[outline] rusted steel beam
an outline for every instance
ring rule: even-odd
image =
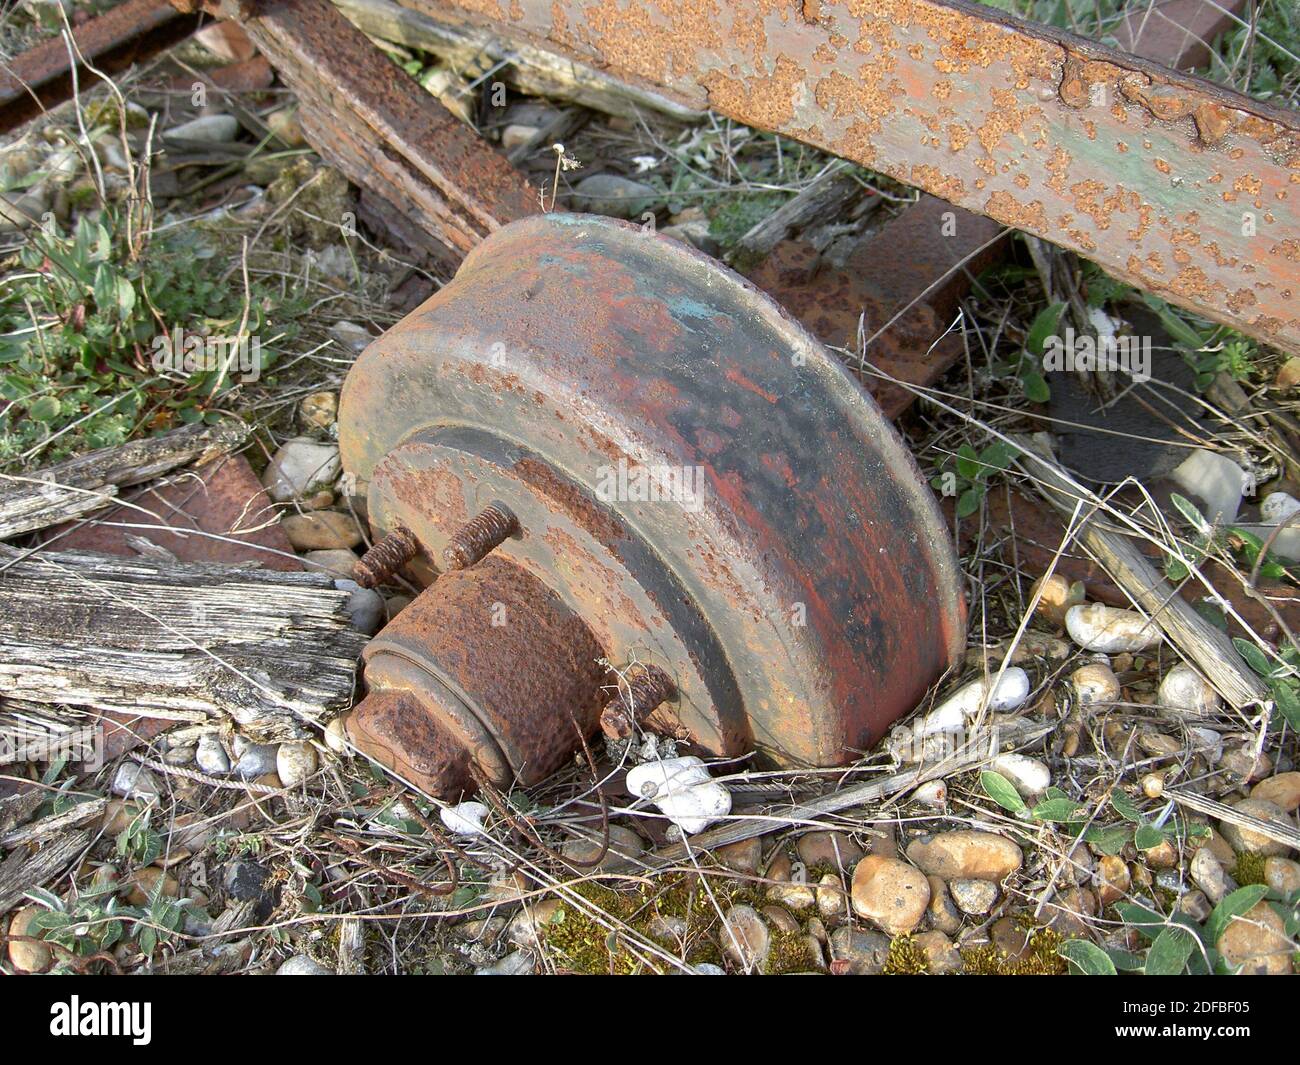
[[[1232,16],[1246,7],[1246,0],[1154,0],[1127,13],[1113,32],[1118,46],[1126,52],[1183,70],[1205,67],[1210,63],[1210,46],[1216,38],[1237,22]]]
[[[648,83],[682,100],[834,152],[1091,258],[1120,278],[1290,351],[1300,350],[1300,233],[1294,205],[1300,193],[1300,117],[1136,57],[959,0],[773,0],[765,5],[704,0],[406,0],[406,6],[444,17],[453,12],[501,26],[615,75]]]
[[[454,117],[384,55],[326,0],[286,0],[258,5],[243,26],[298,98],[303,131],[314,146],[356,184],[370,189],[434,235],[461,257],[502,224],[537,211],[537,195],[505,158]]]
[[[114,73],[188,36],[198,23],[193,15],[182,14],[164,0],[129,0],[73,29],[73,39],[83,58],[105,73]],[[0,61],[0,130],[10,130],[44,109],[71,97],[71,52],[61,35],[34,46],[8,62]],[[79,75],[84,88],[86,75],[83,66]]]

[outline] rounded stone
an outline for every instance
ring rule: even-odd
[[[1256,975],[1284,975],[1292,972],[1292,947],[1286,936],[1284,922],[1267,902],[1260,902],[1245,914],[1233,919],[1220,937],[1216,946],[1226,962],[1233,967],[1240,967],[1243,974]]]
[[[995,881],[959,878],[951,881],[948,885],[954,904],[964,913],[975,916],[981,916],[988,913],[996,902],[998,897],[998,889]]]
[[[1264,779],[1254,786],[1250,793],[1250,798],[1270,801],[1285,812],[1290,813],[1300,807],[1300,772],[1289,771]]]
[[[1285,844],[1255,830],[1237,825],[1225,819],[1220,821],[1220,831],[1236,853],[1251,853],[1267,856],[1284,856],[1288,849]],[[1286,815],[1278,805],[1265,799],[1247,798],[1232,805],[1234,810],[1267,821],[1276,821],[1282,826],[1290,827]]]
[[[48,946],[40,942],[17,941],[10,938],[8,945],[8,957],[10,962],[18,972],[31,973],[43,971],[52,961],[52,953]],[[21,936],[36,937],[40,933],[34,924],[36,918],[45,911],[35,904],[23,907],[16,912],[9,924],[8,932],[9,936]]]
[[[743,905],[733,905],[727,912],[719,937],[723,954],[733,967],[743,972],[761,971],[769,953],[771,942],[770,931],[760,915],[751,906]]]
[[[926,874],[938,876],[946,880],[959,879],[979,879],[1000,881],[1020,868],[1023,858],[1021,848],[1013,842],[993,833],[973,830],[955,830],[936,835],[928,840],[916,840],[907,847],[907,857]]]
[[[872,855],[860,860],[854,871],[851,895],[853,909],[859,915],[872,921],[890,935],[910,934],[920,923],[930,902],[930,885],[921,871],[901,860]]]

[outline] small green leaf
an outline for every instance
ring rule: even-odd
[[[1189,524],[1199,533],[1204,536],[1208,536],[1213,532],[1210,524],[1192,502],[1178,493],[1171,493],[1171,502]]]
[[[1050,401],[1051,395],[1050,389],[1044,377],[1036,371],[1028,371],[1020,375],[1020,380],[1026,396],[1031,402],[1040,403],[1046,403]]]
[[[1051,304],[1037,314],[1027,334],[1025,344],[1026,349],[1034,355],[1040,357],[1043,353],[1047,339],[1056,333],[1061,316],[1067,305],[1063,302],[1057,302]]]
[[[1144,969],[1145,975],[1177,975],[1183,972],[1190,956],[1197,945],[1195,937],[1185,929],[1170,926],[1162,930],[1154,941],[1148,953]]]
[[[33,420],[40,422],[49,422],[59,415],[61,409],[61,405],[58,399],[52,396],[42,396],[29,406],[28,413]]]
[[[960,518],[969,517],[978,511],[982,497],[982,491],[971,487],[960,494],[956,508],[956,516]]]
[[[1114,907],[1125,923],[1134,927],[1148,940],[1154,940],[1162,929],[1168,924],[1167,919],[1159,913],[1150,909],[1145,906],[1129,902],[1121,901],[1116,903]]]
[[[1150,824],[1142,824],[1136,831],[1134,838],[1135,847],[1139,850],[1146,851],[1161,844],[1165,838],[1165,834]]]
[[[1032,815],[1037,820],[1056,823],[1062,823],[1077,819],[1078,813],[1084,806],[1066,797],[1049,797],[1038,803],[1032,810]]]
[[[1143,816],[1131,799],[1121,791],[1115,790],[1111,797],[1111,805],[1121,816],[1132,823],[1141,824],[1143,820]]]
[[[1095,845],[1104,854],[1110,856],[1118,854],[1133,837],[1133,830],[1130,824],[1118,824],[1106,826],[1094,826],[1085,833],[1085,841]]]
[[[1273,665],[1265,654],[1261,651],[1257,645],[1243,638],[1233,637],[1233,644],[1251,668],[1261,676],[1269,676],[1273,671]]]
[[[1215,908],[1205,925],[1205,939],[1208,944],[1215,945],[1234,918],[1244,914],[1254,907],[1267,894],[1268,886],[1261,884],[1252,884],[1240,888],[1227,895]]]
[[[1014,814],[1018,814],[1026,809],[1026,805],[1023,800],[1010,781],[999,773],[992,771],[983,771],[980,775],[981,786],[985,793],[1004,809]]]
[[[1116,968],[1110,957],[1101,948],[1086,940],[1076,939],[1067,941],[1060,946],[1058,954],[1071,964],[1075,972],[1084,975],[1117,975]]]
[[[981,451],[979,458],[986,468],[997,470],[1005,470],[1019,453],[1017,449],[1004,441],[998,440],[988,446]]]
[[[956,466],[959,475],[969,481],[975,481],[980,477],[983,471],[979,461],[979,457],[974,448],[967,444],[962,444],[957,453]]]
[[[1300,731],[1300,697],[1293,686],[1281,681],[1273,683],[1272,689],[1275,699],[1276,708],[1278,712],[1294,730]]]

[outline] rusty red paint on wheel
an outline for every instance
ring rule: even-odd
[[[465,260],[455,280],[364,352],[343,387],[340,441],[345,468],[369,485],[369,510],[377,532],[406,527],[424,546],[416,574],[430,581],[449,539],[469,517],[498,502],[516,516],[519,530],[488,557],[519,568],[544,585],[586,626],[612,666],[644,662],[667,672],[677,696],[658,710],[650,726],[682,728],[706,750],[731,755],[757,748],[779,764],[842,765],[876,740],[963,651],[965,614],[958,565],[934,499],[902,441],[843,367],[775,303],[735,274],[675,241],[606,218],[551,214],[517,221],[490,236]],[[505,671],[538,666],[525,640],[512,661],[481,665]],[[677,491],[639,499],[654,477]]]

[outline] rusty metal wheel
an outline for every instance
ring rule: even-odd
[[[443,795],[462,791],[470,763],[493,779],[533,781],[554,770],[595,726],[622,673],[652,670],[660,685],[648,727],[681,731],[706,751],[727,756],[757,749],[782,765],[842,765],[883,733],[963,651],[965,614],[958,565],[934,499],[899,436],[842,366],[771,300],[715,261],[669,238],[609,219],[552,213],[521,220],[494,233],[467,258],[453,281],[366,350],[345,381],[340,419],[343,464],[366,488],[375,533],[392,535],[371,581],[401,565],[428,588],[366,651],[369,690],[348,727],[357,744]],[[436,749],[420,771],[420,742]]]

